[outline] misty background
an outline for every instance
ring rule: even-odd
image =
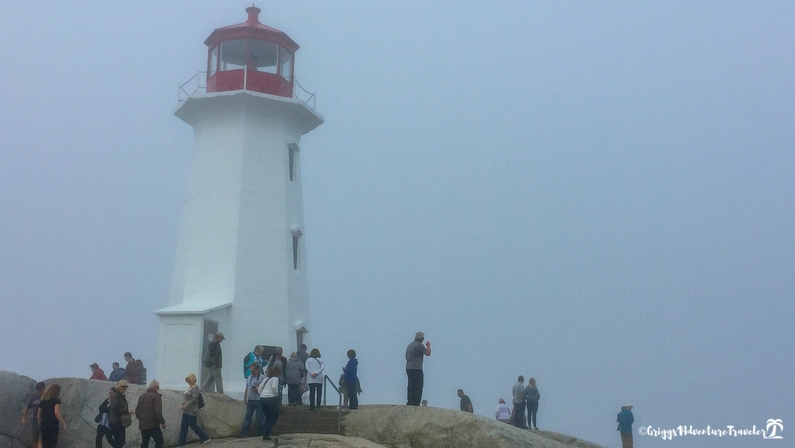
[[[626,401],[634,404],[635,427],[763,427],[769,418],[783,419],[785,440],[792,438],[795,360],[792,355],[795,284],[795,39],[795,2],[776,2],[365,2],[258,1],[261,22],[288,33],[301,47],[296,56],[296,79],[316,96],[325,124],[302,138],[302,172],[313,346],[320,348],[330,377],[337,379],[349,348],[358,351],[363,404],[406,403],[405,348],[419,329],[433,345],[425,364],[425,397],[431,406],[458,409],[458,387],[471,396],[476,413],[493,418],[499,397],[507,400],[517,375],[536,378],[541,393],[538,426],[613,447],[620,444],[614,418]],[[216,28],[245,21],[248,1],[6,2],[0,7],[0,299],[0,368],[40,379],[63,376],[89,377],[93,361],[106,370],[128,350],[143,361],[155,379],[157,318],[152,312],[166,304],[193,142],[192,128],[174,116],[179,86],[207,65],[204,39]],[[637,435],[636,446],[783,446],[784,441],[690,436],[667,441]],[[225,353],[229,364],[245,354]]]

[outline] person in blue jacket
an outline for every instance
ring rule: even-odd
[[[357,374],[358,370],[358,361],[356,358],[356,351],[352,349],[347,351],[347,355],[349,359],[344,371],[344,377],[346,385],[348,389],[348,394],[350,402],[350,409],[353,410],[358,409],[358,396],[356,388],[357,388],[358,378]]]
[[[627,404],[621,407],[621,411],[617,416],[618,425],[617,430],[620,432],[623,448],[633,448],[632,425],[634,422],[634,418],[631,410],[634,406]]]

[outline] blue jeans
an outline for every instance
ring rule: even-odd
[[[529,400],[526,402],[527,412],[527,424],[529,428],[537,427],[536,416],[538,408],[538,404],[539,404],[538,400]]]
[[[269,436],[279,417],[279,404],[278,398],[274,397],[270,398],[263,398],[260,400],[265,418],[265,422],[263,426],[263,438],[269,437]]]
[[[197,416],[183,413],[181,423],[179,437],[178,446],[184,446],[186,442],[188,430],[189,428],[193,430],[199,438],[203,441],[210,439],[208,436],[197,423]]]
[[[241,436],[248,437],[249,435],[249,430],[254,412],[256,411],[259,432],[264,435],[264,415],[261,402],[259,398],[255,399],[247,400],[246,407],[246,412],[241,432]]]

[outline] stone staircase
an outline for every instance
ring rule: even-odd
[[[326,434],[340,434],[338,427],[338,410],[336,406],[322,407],[311,412],[308,405],[296,406],[298,407],[288,406],[283,407],[278,420],[272,432],[272,435],[292,434],[303,433]],[[342,417],[348,414],[350,410],[342,410]]]

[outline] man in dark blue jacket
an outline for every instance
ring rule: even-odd
[[[620,432],[623,448],[633,448],[632,425],[634,422],[634,418],[631,410],[634,406],[627,404],[621,407],[621,411],[617,416],[618,427],[617,428]]]
[[[351,410],[358,409],[358,396],[357,391],[358,375],[358,361],[356,358],[356,351],[351,349],[347,351],[347,356],[349,359],[344,371],[344,376],[345,382],[348,388],[349,401]]]

